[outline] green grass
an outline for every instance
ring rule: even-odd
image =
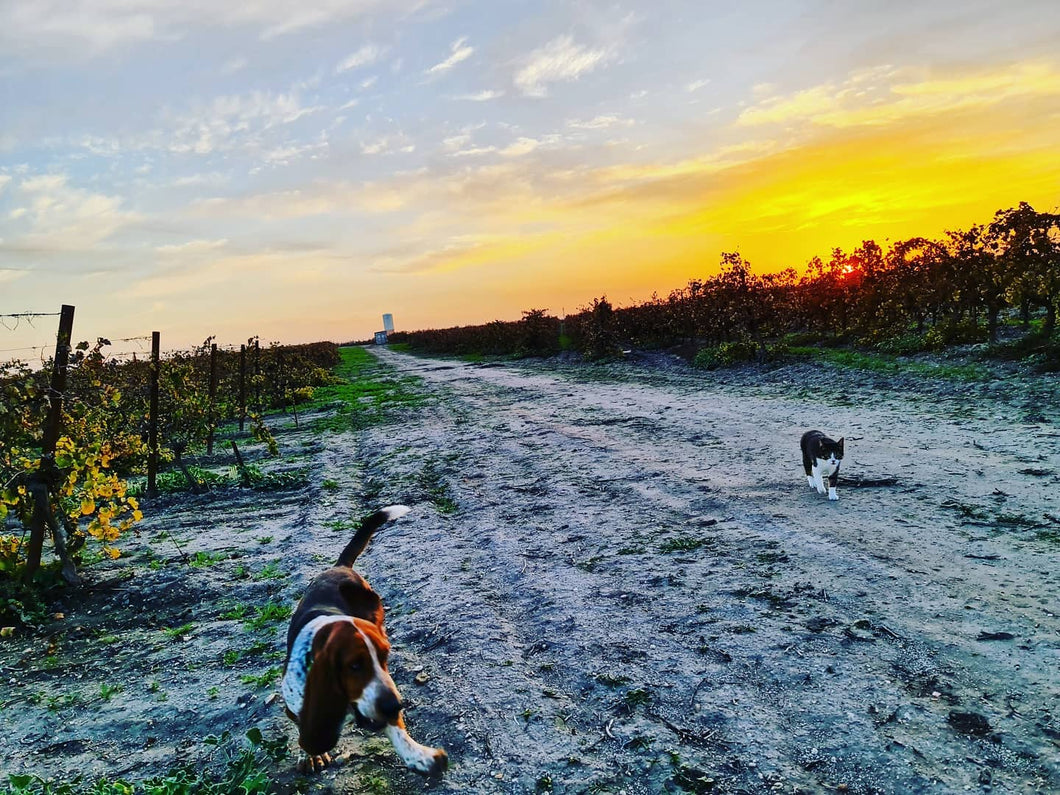
[[[446,514],[454,513],[459,509],[456,501],[442,471],[442,463],[433,458],[427,460],[417,477],[418,484],[423,490],[426,496],[435,506],[439,513]]]
[[[188,635],[194,628],[194,622],[189,622],[181,626],[172,628],[166,628],[162,631],[168,636],[175,639]]]
[[[218,771],[215,766],[187,765],[171,769],[167,774],[133,782],[122,779],[100,779],[88,781],[81,775],[64,782],[34,774],[6,775],[6,781],[0,782],[0,795],[234,795],[254,795],[268,793],[274,789],[268,769],[287,756],[286,738],[265,741],[260,730],[254,727],[245,734],[250,745],[237,749],[231,747],[230,733],[226,732],[219,737],[211,735],[203,740],[203,744],[213,748],[223,768]]]
[[[273,666],[258,675],[246,674],[240,676],[241,683],[253,685],[256,688],[261,688],[268,687],[279,678],[281,672],[279,667]]]
[[[189,565],[195,568],[201,568],[210,567],[226,559],[226,554],[219,552],[213,553],[202,551],[198,551],[190,557]]]
[[[426,397],[421,379],[399,375],[393,368],[377,359],[361,347],[345,347],[339,349],[341,360],[333,372],[337,383],[317,388],[310,409],[319,409],[335,406],[335,414],[315,420],[312,427],[318,431],[339,432],[386,424],[399,420],[405,410],[425,405]]]
[[[266,564],[259,573],[255,575],[254,579],[260,581],[274,579],[280,579],[288,575],[280,566],[278,561],[273,561]]]
[[[255,609],[255,614],[244,622],[244,626],[250,630],[260,630],[272,624],[283,621],[289,618],[293,610],[290,604],[276,602],[269,602]]]
[[[954,365],[941,363],[937,364],[900,360],[895,356],[885,354],[867,353],[853,350],[797,346],[786,349],[788,354],[800,358],[807,358],[827,362],[836,366],[873,372],[939,378],[962,381],[981,381],[988,380],[993,377],[986,368],[975,364]]]
[[[711,543],[712,539],[689,536],[683,536],[665,540],[659,547],[659,551],[663,553],[678,552],[688,552],[696,550]]]
[[[636,688],[628,691],[623,698],[623,702],[630,711],[638,705],[645,705],[651,702],[652,698],[650,691],[644,688]]]

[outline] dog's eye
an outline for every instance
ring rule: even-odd
[[[349,664],[349,670],[353,673],[359,673],[363,671],[364,667],[362,663],[358,662],[354,662]]]

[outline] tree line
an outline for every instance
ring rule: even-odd
[[[942,238],[913,237],[884,247],[869,239],[850,252],[835,247],[827,261],[814,257],[800,275],[794,268],[758,275],[738,252],[722,253],[720,271],[711,278],[690,280],[686,286],[633,306],[618,308],[602,297],[575,314],[559,319],[538,308],[525,311],[520,321],[397,333],[390,340],[430,354],[544,356],[575,349],[591,358],[611,355],[622,347],[659,348],[690,344],[698,348],[721,348],[737,359],[765,359],[777,341],[796,338],[805,343],[869,346],[885,352],[908,353],[962,343],[998,341],[1003,317],[1015,314],[1036,340],[1048,345],[1055,339],[1060,298],[1060,214],[1037,211],[1025,202],[1017,207],[998,211],[990,222],[946,233]]]

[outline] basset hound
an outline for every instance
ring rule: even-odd
[[[299,744],[304,753],[298,764],[301,770],[314,773],[327,767],[348,713],[352,713],[359,727],[385,732],[405,766],[424,775],[437,775],[448,768],[448,756],[443,749],[419,745],[409,736],[404,724],[401,696],[386,667],[390,646],[384,627],[384,610],[379,596],[352,567],[379,527],[410,512],[408,506],[392,505],[368,516],[333,566],[312,580],[295,611],[287,634],[287,656],[281,688],[288,716],[299,726]]]

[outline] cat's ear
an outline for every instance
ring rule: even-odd
[[[844,448],[844,441],[845,437],[841,437],[838,441],[837,445],[841,455],[843,454]]]

